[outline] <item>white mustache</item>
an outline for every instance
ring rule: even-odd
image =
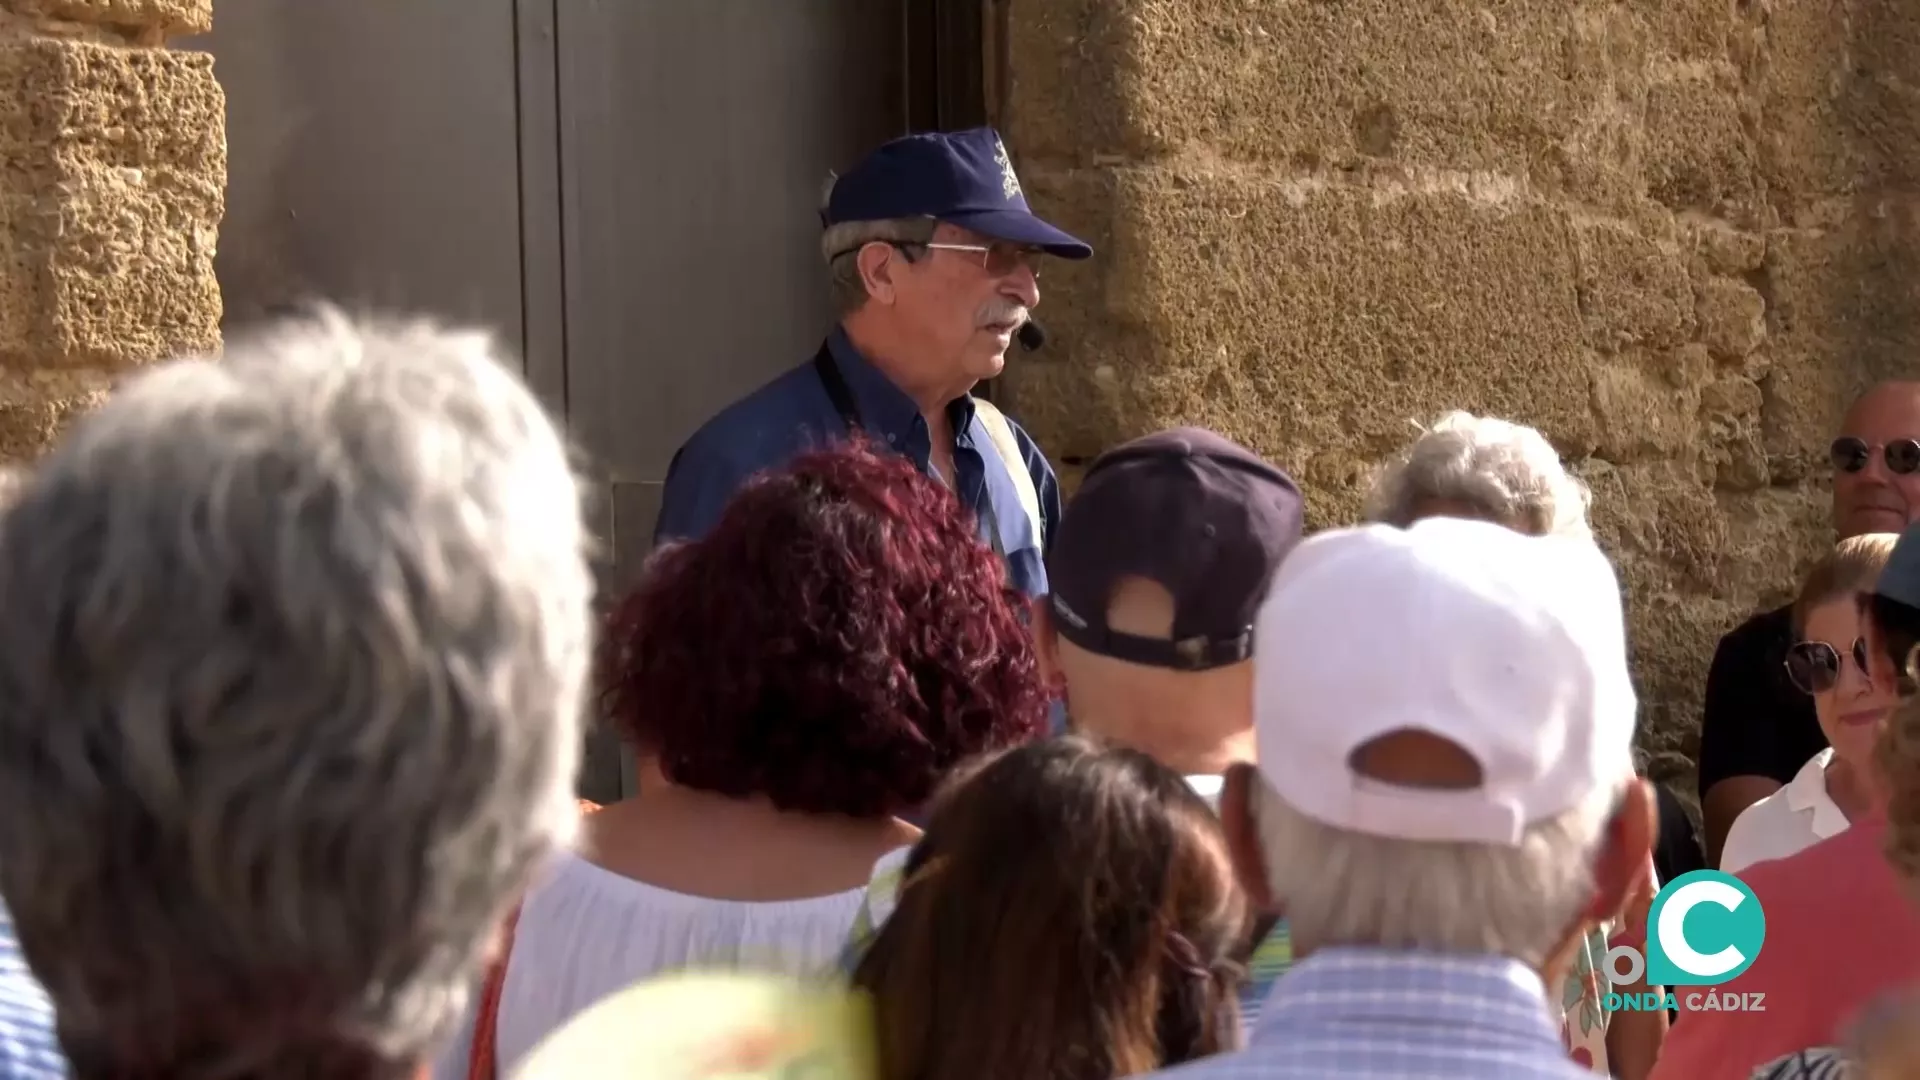
[[[1030,313],[1024,305],[1008,302],[1001,302],[989,306],[981,311],[976,320],[977,327],[982,328],[998,324],[1013,323],[1016,328],[1030,320]]]

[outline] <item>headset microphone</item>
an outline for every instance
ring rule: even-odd
[[[1024,322],[1016,333],[1017,339],[1024,350],[1030,352],[1035,351],[1043,347],[1047,341],[1047,333],[1040,325],[1031,318]]]

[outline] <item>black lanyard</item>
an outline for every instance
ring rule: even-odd
[[[812,361],[824,389],[850,435],[864,431],[863,421],[851,391],[832,355],[829,344],[824,343]],[[985,528],[990,548],[1005,562],[1006,556],[989,490],[985,493],[981,513],[981,525]],[[957,474],[954,478],[957,493]]]

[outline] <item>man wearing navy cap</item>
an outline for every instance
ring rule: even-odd
[[[1037,281],[1042,256],[1087,259],[1090,247],[1032,214],[998,133],[984,128],[959,133],[914,135],[888,142],[830,186],[824,207],[822,247],[840,320],[814,358],[731,405],[697,431],[676,453],[665,486],[655,543],[702,536],[748,476],[855,431],[910,457],[921,469],[949,486],[979,518],[982,538],[1004,557],[1014,583],[1032,596],[1046,593],[1045,551],[1061,507],[1055,471],[1026,432],[970,392],[977,382],[1000,374],[1009,345],[1039,300]]]
[[[1063,676],[1074,727],[1143,751],[1190,777],[1212,777],[1211,791],[1232,762],[1250,759],[1253,751],[1252,664],[1255,615],[1281,562],[1303,536],[1304,499],[1291,477],[1253,452],[1210,430],[1188,427],[1154,433],[1111,449],[1094,461],[1066,512],[1049,558],[1051,595],[1036,607],[1039,647],[1048,667]]]

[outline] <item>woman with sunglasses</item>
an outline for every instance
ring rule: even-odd
[[[1784,788],[1746,809],[1733,824],[1722,851],[1720,870],[1735,873],[1755,863],[1785,857],[1838,833],[1885,801],[1872,759],[1873,748],[1896,701],[1896,688],[1886,679],[1871,678],[1866,603],[1897,541],[1893,534],[1869,534],[1844,540],[1809,572],[1792,609],[1797,638],[1786,655],[1787,675],[1795,687],[1812,697],[1819,725],[1830,746],[1813,757]]]

